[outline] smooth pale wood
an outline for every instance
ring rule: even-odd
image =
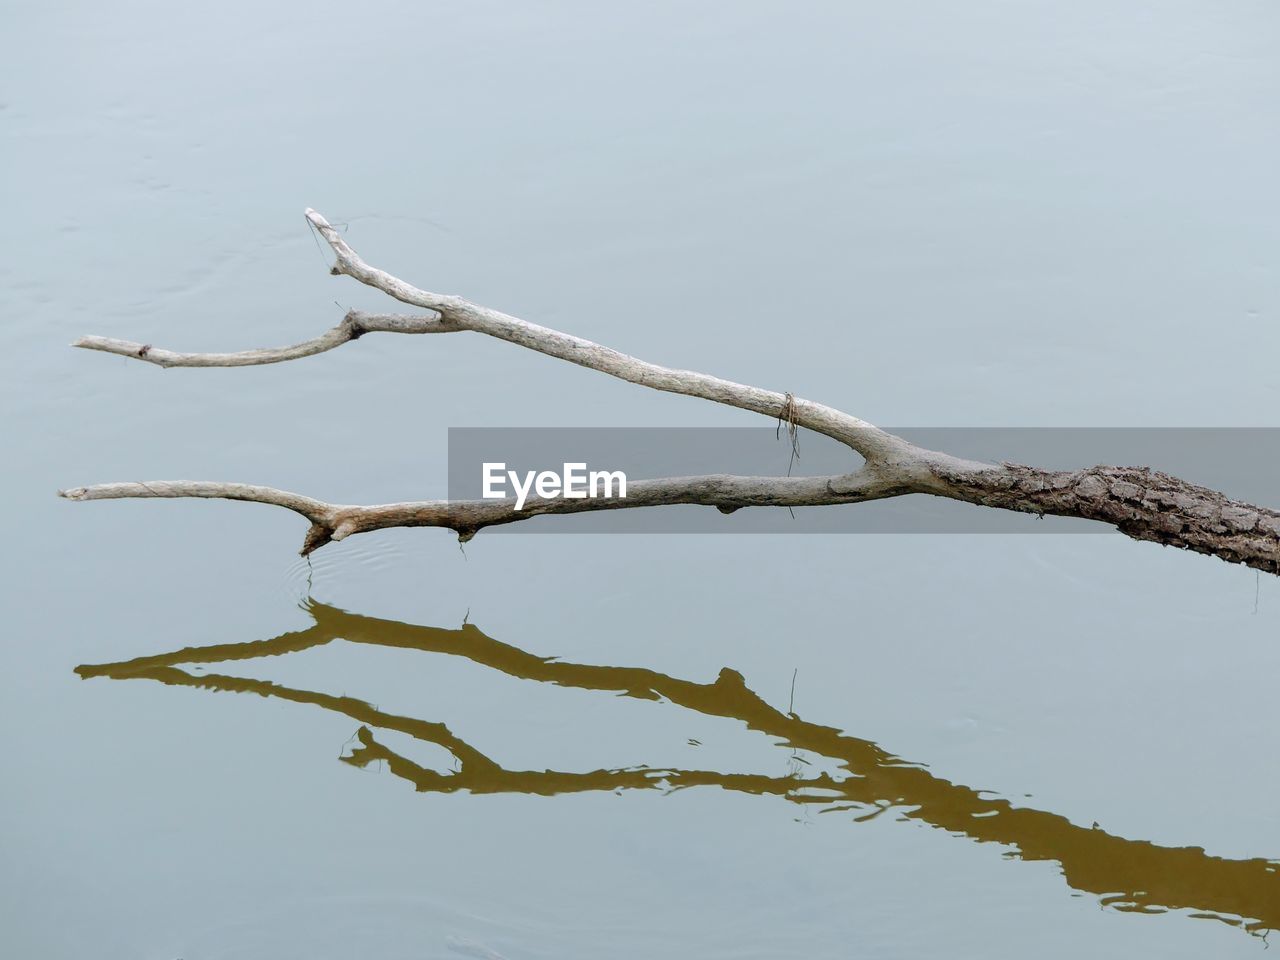
[[[370,332],[417,334],[453,332],[461,328],[437,316],[412,316],[400,314],[373,314],[351,309],[338,325],[318,337],[297,344],[275,348],[262,348],[231,353],[185,353],[172,351],[136,342],[96,336],[84,336],[72,343],[74,347],[105,352],[145,361],[163,367],[230,367],[271,364],[311,356],[331,350]]]

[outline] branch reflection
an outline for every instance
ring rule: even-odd
[[[452,630],[359,616],[314,601],[305,606],[315,625],[267,640],[191,648],[121,662],[77,667],[81,678],[148,679],[169,685],[257,695],[319,706],[358,721],[358,746],[343,761],[361,767],[380,760],[419,791],[552,795],[575,792],[713,786],[749,794],[770,795],[832,811],[849,811],[862,821],[889,811],[978,842],[1004,844],[1015,858],[1058,862],[1068,884],[1116,910],[1150,913],[1189,909],[1193,916],[1216,919],[1261,936],[1280,926],[1280,862],[1263,859],[1233,860],[1209,855],[1200,847],[1175,848],[1113,836],[1100,829],[1077,826],[1060,815],[1021,807],[948,781],[892,755],[875,744],[774,708],[747,687],[741,674],[726,667],[712,683],[696,683],[642,668],[575,664],[544,658],[488,637],[471,624]],[[646,767],[574,772],[507,770],[439,723],[390,714],[356,698],[297,689],[262,680],[182,670],[178,665],[212,664],[290,654],[337,640],[461,657],[515,678],[652,700],[662,699],[707,716],[734,719],[794,750],[806,750],[835,761],[849,776],[779,777]],[[442,747],[457,759],[457,770],[441,773],[402,757],[375,738],[373,728],[394,731]]]

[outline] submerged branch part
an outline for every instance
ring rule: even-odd
[[[842,411],[779,392],[728,381],[699,372],[655,365],[593,342],[513,317],[458,297],[425,291],[366,263],[320,213],[308,209],[305,218],[335,253],[332,273],[353,278],[429,315],[349,313],[337,327],[314,339],[286,347],[219,354],[177,353],[127,341],[85,336],[74,345],[169,366],[238,366],[281,362],[331,350],[368,332],[425,333],[473,331],[655,390],[697,397],[785,422],[789,430],[802,427],[840,441],[866,460],[862,468],[846,475],[820,478],[711,476],[640,481],[631,484],[626,498],[528,500],[520,510],[510,501],[422,501],[369,506],[340,506],[265,487],[215,483],[169,482],[110,484],[64,491],[60,495],[79,500],[131,497],[213,497],[255,501],[287,507],[311,520],[302,553],[356,533],[396,526],[436,526],[454,529],[464,542],[484,527],[541,515],[676,504],[708,504],[727,514],[746,506],[812,506],[851,503],[915,493],[940,496],[998,509],[1076,517],[1107,523],[1133,539],[1172,545],[1280,575],[1280,511],[1235,501],[1219,493],[1146,468],[1101,466],[1075,471],[1050,471],[1032,467],[978,463],[919,447]]]

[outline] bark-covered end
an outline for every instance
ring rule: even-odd
[[[306,557],[319,548],[332,541],[333,531],[331,527],[319,523],[313,522],[307,532],[300,552],[301,556]]]
[[[1145,467],[1098,466],[1076,471],[1050,471],[1014,464],[974,473],[939,473],[958,498],[982,505],[1025,512],[1079,517],[1109,523],[1129,537],[1192,550],[1280,575],[1280,511],[1234,500],[1221,493]]]

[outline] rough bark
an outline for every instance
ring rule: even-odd
[[[1074,471],[1049,471],[1022,465],[980,463],[921,448],[840,410],[780,392],[736,383],[702,373],[650,364],[612,349],[451,296],[428,292],[365,263],[323,216],[309,209],[305,217],[336,254],[332,274],[349,276],[408,305],[431,312],[427,316],[350,312],[338,326],[314,339],[290,346],[219,354],[180,353],[138,343],[101,337],[83,337],[74,346],[117,354],[163,366],[241,366],[280,362],[326,352],[370,332],[419,333],[477,332],[646,387],[701,398],[778,419],[792,429],[807,428],[842,442],[866,462],[848,474],[815,478],[706,476],[631,482],[626,499],[529,499],[519,512],[511,501],[424,501],[365,506],[331,504],[273,488],[231,483],[174,481],[102,484],[59,491],[61,496],[76,500],[160,497],[209,497],[260,502],[292,509],[311,521],[302,554],[357,533],[397,526],[435,526],[453,529],[465,542],[483,528],[543,515],[676,504],[700,504],[730,512],[745,507],[788,507],[845,504],[912,494],[934,495],[999,509],[1077,517],[1109,524],[1133,539],[1175,546],[1280,575],[1280,511],[1231,500],[1223,494],[1143,467],[1096,466]]]
[[[1051,471],[1015,464],[1003,464],[985,471],[951,471],[943,464],[936,469],[949,488],[948,496],[980,505],[1031,513],[1076,517],[1107,523],[1133,539],[1174,546],[1240,563],[1272,573],[1280,573],[1280,511],[1232,500],[1219,492],[1146,467],[1099,466],[1073,471]]]

